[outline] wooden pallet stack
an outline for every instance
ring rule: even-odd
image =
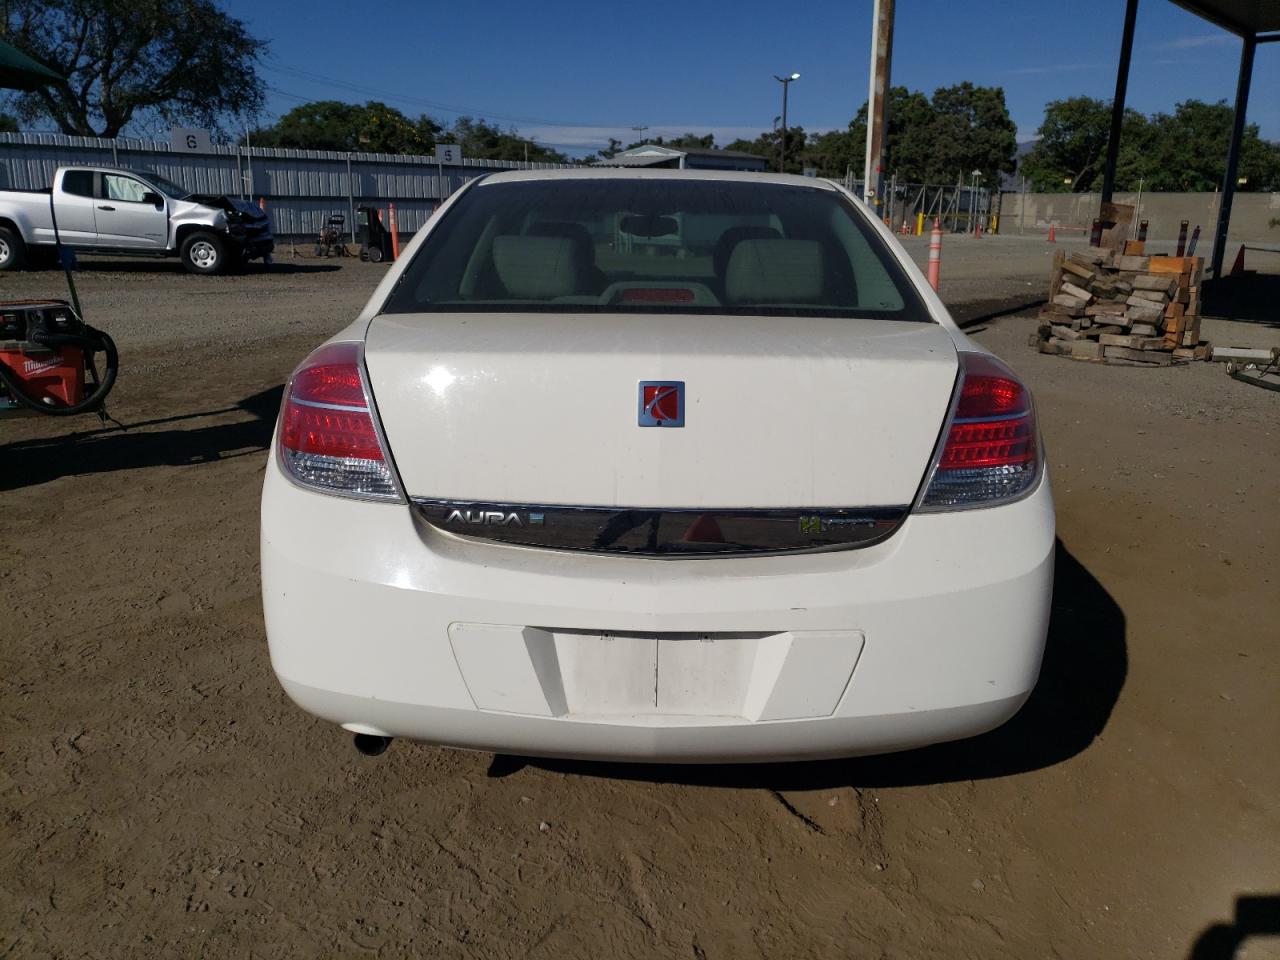
[[[1211,346],[1200,341],[1200,287],[1204,258],[1188,257],[1131,255],[1095,248],[1067,255],[1059,249],[1055,257],[1048,302],[1040,311],[1041,323],[1034,340],[1041,352],[1085,360],[1126,364],[1171,365],[1175,359],[1202,360],[1211,356]]]

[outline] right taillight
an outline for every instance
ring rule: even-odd
[[[401,499],[377,426],[362,371],[361,345],[354,342],[337,342],[320,347],[301,364],[290,379],[283,401],[278,430],[279,462],[296,483],[321,492],[377,499]]]
[[[1020,497],[1032,488],[1040,472],[1041,453],[1030,394],[1008,367],[988,354],[960,353],[962,379],[960,392],[920,508],[942,510],[996,505]]]

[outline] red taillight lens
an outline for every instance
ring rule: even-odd
[[[956,419],[988,418],[1020,413],[1028,406],[1027,393],[1020,383],[1010,375],[1003,375],[995,369],[995,362],[986,357],[971,355],[974,359],[966,361],[966,372],[955,414]]]
[[[1027,416],[1018,419],[979,423],[953,423],[939,465],[939,469],[955,469],[969,467],[989,467],[1032,462],[1036,457],[1035,438]]]
[[[298,483],[325,491],[376,497],[399,497],[385,457],[372,410],[368,404],[361,371],[361,344],[348,342],[325,345],[313,353],[293,374],[282,408],[279,435],[281,461]]]
[[[948,434],[921,506],[944,509],[968,506],[986,506],[1013,499],[1028,491],[1038,475],[1040,452],[1030,395],[1007,366],[987,355],[962,353],[963,380]]]

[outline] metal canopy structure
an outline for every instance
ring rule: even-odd
[[[64,77],[28,56],[4,41],[0,40],[0,89],[11,89],[30,91],[55,83],[66,83]]]
[[[1241,37],[1242,46],[1232,128],[1211,257],[1211,269],[1215,278],[1221,277],[1232,204],[1235,190],[1241,141],[1243,137],[1256,45],[1280,40],[1280,0],[1173,0],[1179,7]],[[1138,0],[1127,0],[1101,197],[1103,204],[1112,200],[1138,4]]]

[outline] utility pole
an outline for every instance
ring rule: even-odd
[[[888,118],[888,108],[895,0],[874,0],[868,103],[867,138],[864,174],[864,187],[867,204],[878,211],[883,201],[883,179],[884,155]]]
[[[643,133],[649,129],[648,124],[643,126],[632,126],[631,129],[639,134],[639,139],[642,143],[644,140]]]
[[[779,149],[779,172],[785,172],[786,141],[788,126],[787,121],[788,95],[789,85],[800,78],[800,74],[795,72],[786,77],[774,76],[774,79],[781,83],[783,87],[782,128]]]
[[[251,144],[249,128],[246,121],[245,126],[246,156],[246,182],[243,186],[246,192],[246,199],[251,200],[254,189],[251,152]]]

